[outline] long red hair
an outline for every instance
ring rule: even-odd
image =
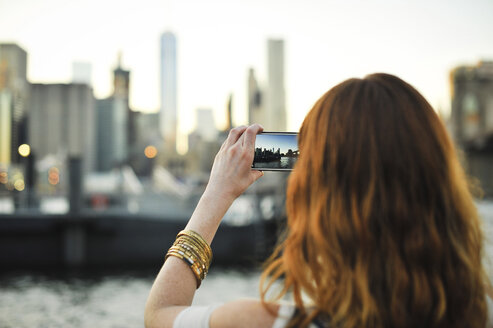
[[[276,300],[291,290],[299,312],[291,321],[291,326],[305,326],[318,315],[328,317],[332,327],[478,327],[485,328],[487,317],[485,294],[486,277],[482,265],[482,235],[478,215],[462,168],[458,161],[454,147],[442,123],[428,102],[411,86],[393,75],[374,74],[362,79],[350,79],[331,89],[318,100],[303,122],[299,136],[300,157],[288,181],[286,204],[288,222],[286,235],[270,259],[261,279],[262,301],[275,281],[281,280],[283,288],[277,295]],[[309,297],[313,303],[305,304],[302,293]]]

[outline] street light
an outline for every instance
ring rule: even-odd
[[[158,152],[156,147],[151,145],[150,145],[145,148],[144,153],[146,157],[151,159],[155,157],[157,157],[156,156]]]
[[[30,154],[31,150],[29,145],[27,144],[23,144],[18,147],[18,153],[23,157],[28,157]]]

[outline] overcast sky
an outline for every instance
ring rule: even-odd
[[[235,122],[240,125],[247,121],[246,98],[248,67],[255,68],[261,85],[266,85],[266,39],[282,37],[285,41],[288,130],[297,131],[305,115],[319,96],[334,85],[350,77],[361,77],[372,72],[386,72],[398,75],[421,91],[434,107],[448,113],[450,106],[449,71],[459,64],[475,64],[481,59],[493,59],[493,0],[458,1],[454,0],[375,1],[363,0],[318,1],[314,0],[198,0],[162,1],[146,0],[132,1],[110,0],[0,0],[0,42],[16,42],[29,52],[28,77],[32,82],[70,82],[73,61],[90,61],[93,66],[93,83],[97,98],[110,95],[112,73],[119,50],[123,51],[123,67],[131,70],[131,107],[144,111],[156,111],[159,107],[159,35],[169,29],[176,33],[178,41],[178,105],[181,134],[188,133],[195,125],[195,108],[213,108],[218,128],[223,128],[226,122],[224,113],[228,94],[233,91]]]

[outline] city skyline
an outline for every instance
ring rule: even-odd
[[[178,91],[179,130],[183,134],[193,130],[193,110],[202,107],[213,107],[218,128],[225,126],[224,107],[229,93],[234,92],[234,114],[236,125],[247,122],[247,80],[249,67],[254,67],[261,88],[267,85],[267,59],[266,39],[273,38],[285,40],[287,130],[297,130],[307,112],[320,95],[334,85],[349,77],[359,77],[378,71],[393,73],[414,85],[430,102],[434,108],[449,112],[450,106],[449,73],[453,67],[493,58],[493,22],[487,14],[493,12],[491,0],[462,3],[416,1],[412,3],[381,1],[369,3],[354,0],[345,2],[297,1],[287,4],[277,1],[226,2],[217,0],[205,3],[191,1],[162,3],[148,0],[134,4],[121,4],[111,1],[100,3],[94,0],[67,3],[59,0],[48,0],[41,3],[28,0],[13,2],[0,0],[0,42],[16,42],[29,53],[28,79],[34,83],[62,83],[71,81],[71,65],[78,60],[93,64],[93,84],[96,98],[104,98],[111,94],[111,68],[115,67],[115,54],[122,50],[124,66],[133,72],[130,96],[132,109],[154,112],[159,109],[159,35],[167,30],[174,31],[178,39]]]
[[[260,148],[270,150],[274,149],[276,152],[280,147],[280,153],[286,153],[290,149],[293,151],[298,150],[297,139],[297,135],[295,134],[286,135],[268,134],[261,134],[256,137],[255,149]]]

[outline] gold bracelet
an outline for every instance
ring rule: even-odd
[[[182,235],[176,240],[175,245],[185,245],[188,247],[192,248],[197,254],[197,256],[201,258],[207,268],[209,267],[212,259],[208,255],[203,246],[196,242],[196,240],[184,235]]]
[[[169,256],[173,256],[179,258],[188,264],[196,278],[197,282],[197,289],[201,285],[201,281],[206,277],[209,268],[212,261],[212,251],[209,244],[204,239],[201,235],[191,230],[183,230],[178,233],[176,240],[168,251],[165,257],[165,262]]]
[[[166,261],[169,256],[173,256],[181,259],[190,266],[191,270],[195,277],[197,282],[197,289],[200,287],[202,279],[203,279],[202,276],[200,268],[197,267],[196,261],[185,256],[185,253],[177,250],[174,250],[170,249],[166,255],[165,260]]]
[[[194,238],[192,235],[201,236],[195,233],[189,234],[188,235],[187,231],[183,231],[178,234],[175,244],[185,243],[194,246],[198,247],[200,256],[203,259],[206,266],[206,270],[207,272],[212,260],[212,252],[209,245],[205,241],[202,237],[198,237]]]
[[[209,244],[205,241],[201,235],[192,230],[183,230],[178,233],[177,237],[184,235],[188,236],[194,239],[200,244],[202,245],[210,257],[211,259],[212,257],[212,251]]]
[[[198,262],[202,272],[203,272],[202,276],[202,280],[205,276],[207,272],[209,267],[207,258],[204,255],[196,246],[192,244],[188,244],[182,240],[181,239],[181,243],[177,243],[174,247],[184,248],[184,249],[189,251],[193,254],[190,254],[199,260],[196,262]]]

